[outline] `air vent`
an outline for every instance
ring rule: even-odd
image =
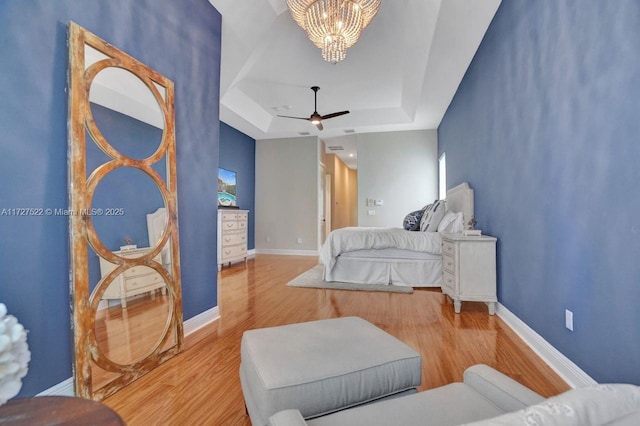
[[[310,135],[310,132],[299,132],[299,135],[303,136],[307,136]]]
[[[335,145],[334,146],[330,146],[327,148],[331,151],[342,151],[345,149],[341,146]]]
[[[287,111],[291,109],[291,106],[289,105],[282,105],[280,106],[275,106],[271,107],[271,109],[277,112]]]
[[[344,133],[349,134],[355,133],[355,130],[353,129],[346,129],[345,128]]]

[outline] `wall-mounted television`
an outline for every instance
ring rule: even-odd
[[[219,168],[218,173],[218,207],[223,208],[238,208],[237,201],[237,175],[235,171],[228,170],[223,168]]]

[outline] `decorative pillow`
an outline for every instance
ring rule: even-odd
[[[453,234],[460,233],[463,229],[463,216],[462,212],[455,213],[451,211],[447,211],[442,219],[438,225],[437,232],[451,233]]]
[[[423,212],[420,223],[419,230],[422,231],[423,226],[427,226],[425,225],[427,224],[423,225],[423,222],[426,221],[428,213],[430,212],[433,207],[435,203],[435,202],[426,206],[422,209]]]
[[[447,228],[452,224],[456,217],[455,213],[451,211],[447,211],[441,220],[438,226],[437,231],[438,232],[448,232]]]
[[[410,213],[406,215],[403,221],[403,229],[410,231],[418,231],[420,227],[421,219],[423,215],[423,211],[422,209]]]
[[[436,232],[439,224],[445,213],[446,206],[445,204],[445,200],[437,200],[433,205],[431,209],[423,215],[421,222],[421,226],[420,230],[424,232]]]

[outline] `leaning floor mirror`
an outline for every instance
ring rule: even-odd
[[[76,395],[101,400],[140,377],[180,352],[183,346],[183,333],[177,213],[177,195],[173,82],[114,47],[75,23],[69,23],[69,95],[68,126],[71,274],[71,304],[74,339],[74,378]]]

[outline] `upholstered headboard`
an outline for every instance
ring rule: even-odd
[[[448,190],[446,197],[446,205],[448,210],[455,212],[462,212],[463,216],[464,230],[469,228],[468,224],[470,219],[474,218],[474,191],[469,186],[467,182],[465,182],[457,186]]]

